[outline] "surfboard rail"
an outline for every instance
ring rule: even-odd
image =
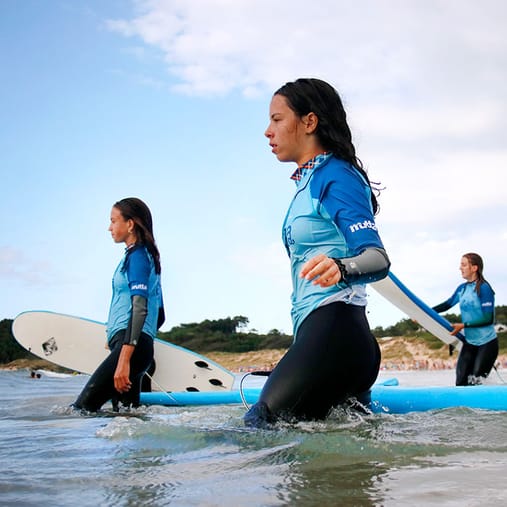
[[[390,271],[387,276],[383,279],[370,284],[378,293],[406,314],[407,316],[416,321],[424,328],[443,342],[460,350],[464,337],[460,332],[454,336],[450,334],[454,329],[452,324],[426,304],[411,291]]]

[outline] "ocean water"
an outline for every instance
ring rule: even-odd
[[[109,414],[85,417],[67,409],[88,378],[84,376],[58,376],[42,373],[41,379],[32,379],[26,371],[0,371],[0,505],[17,506],[250,506],[431,506],[498,506],[507,504],[505,477],[507,470],[507,413],[458,408],[400,415],[378,414],[365,416],[337,409],[326,422],[287,425],[271,431],[245,428],[241,420],[245,410],[243,406],[179,407],[145,407],[133,413],[116,416]],[[382,378],[397,376],[401,385],[452,385],[454,371],[383,372]]]

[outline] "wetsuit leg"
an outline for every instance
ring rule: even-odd
[[[481,377],[486,378],[489,374],[494,365],[498,355],[499,346],[497,337],[495,339],[483,345],[479,346],[473,366],[473,372],[472,374],[476,377]]]
[[[131,389],[127,392],[120,395],[120,400],[125,407],[138,407],[140,404],[140,394],[142,387],[142,383],[146,372],[154,362],[153,358],[154,352],[153,343],[153,339],[146,334],[142,333],[137,344],[135,352],[132,356],[130,365],[131,369],[130,373]]]
[[[81,392],[73,406],[78,409],[83,409],[92,412],[99,410],[109,399],[117,397],[118,393],[114,389],[113,375],[117,364],[122,344],[122,341],[118,334],[111,340],[109,345],[111,350],[110,353],[94,372]],[[117,405],[116,400],[112,405]]]
[[[92,412],[99,410],[108,400],[113,400],[113,407],[118,406],[118,399],[127,404],[138,402],[141,378],[148,367],[153,357],[153,340],[143,332],[130,361],[130,378],[132,383],[131,394],[122,395],[115,390],[114,385],[114,375],[123,343],[124,330],[116,334],[110,342],[111,351],[107,358],[103,361],[92,375],[73,405],[76,409],[83,409]]]
[[[473,373],[473,367],[476,357],[478,347],[477,347],[466,342],[464,342],[458,358],[456,369],[456,386],[465,386],[469,385],[469,378]]]
[[[301,325],[294,342],[268,378],[259,398],[259,402],[251,407],[245,416],[245,424],[252,426],[262,426],[284,416],[300,419],[322,419],[327,416],[331,408],[345,401],[348,397],[360,395],[369,389],[377,377],[380,365],[380,349],[370,330],[363,307],[336,302],[318,308],[309,315]]]

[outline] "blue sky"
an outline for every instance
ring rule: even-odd
[[[397,276],[430,306],[445,300],[462,280],[458,268],[461,254],[475,250],[485,258],[485,273],[496,291],[497,304],[507,304],[506,252],[507,82],[507,7],[503,1],[314,1],[291,0],[79,1],[1,0],[0,5],[0,108],[0,166],[2,183],[0,253],[0,318],[12,318],[24,310],[45,309],[105,321],[110,298],[111,275],[123,252],[107,232],[111,204],[122,197],[137,196],[145,200],[153,211],[156,236],[162,256],[167,320],[164,331],[177,324],[240,315],[250,318],[250,327],[263,332],[276,328],[291,333],[289,264],[281,241],[281,223],[295,187],[289,178],[294,166],[277,162],[264,137],[271,95],[282,83],[303,76],[323,77],[343,94],[358,153],[373,180],[382,182],[381,209],[377,222]],[[392,324],[405,316],[370,290],[369,320],[372,326]]]

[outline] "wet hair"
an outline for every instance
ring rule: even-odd
[[[462,257],[466,258],[472,266],[477,266],[477,276],[476,285],[475,289],[478,295],[480,292],[480,288],[483,283],[487,283],[484,277],[483,273],[484,265],[483,260],[479,254],[475,253],[465,253]]]
[[[337,157],[351,164],[365,179],[372,190],[371,199],[374,214],[378,213],[379,207],[375,194],[379,192],[378,188],[373,188],[361,161],[357,156],[352,139],[352,134],[347,122],[346,113],[341,99],[338,93],[331,85],[319,79],[311,78],[300,78],[293,82],[288,82],[276,91],[274,95],[280,95],[286,98],[289,106],[299,118],[313,112],[318,118],[316,134],[323,148]]]
[[[117,202],[112,206],[118,209],[125,220],[133,219],[134,225],[134,230],[137,239],[137,243],[145,246],[152,257],[155,265],[155,270],[158,275],[161,271],[160,256],[153,234],[153,224],[151,212],[148,207],[141,199],[133,197],[128,197]]]

